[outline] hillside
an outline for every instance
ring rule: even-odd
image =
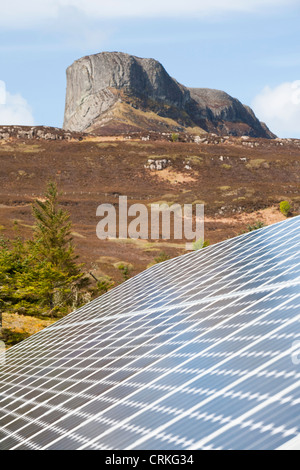
[[[248,135],[252,137],[271,138],[277,137],[264,124],[260,122],[251,109],[222,91],[198,88],[187,88],[171,77],[160,63],[153,59],[145,59],[118,52],[105,52],[84,57],[74,62],[67,70],[67,84],[64,129],[71,131],[84,131],[103,135],[120,134],[137,131],[182,132],[187,131],[198,135],[207,132],[215,133],[219,135],[232,135],[237,136]]]
[[[278,209],[279,202],[285,199],[291,200],[295,214],[300,212],[300,141],[235,138],[222,138],[209,135],[194,142],[172,142],[160,134],[136,135],[121,137],[102,137],[70,134],[65,138],[55,139],[16,137],[16,128],[6,128],[5,132],[14,136],[0,140],[0,227],[2,236],[13,235],[13,223],[17,220],[22,236],[28,236],[32,225],[31,203],[44,192],[48,179],[56,180],[62,193],[62,203],[70,212],[74,225],[73,234],[81,260],[86,263],[86,268],[99,275],[109,275],[119,283],[123,279],[116,265],[122,261],[132,264],[132,275],[147,267],[162,250],[172,257],[184,253],[185,246],[182,242],[130,240],[100,241],[96,236],[96,226],[99,220],[96,216],[97,205],[105,202],[117,205],[119,195],[127,195],[129,204],[137,202],[147,204],[164,201],[168,203],[205,203],[206,223],[205,238],[214,243],[234,236],[247,229],[247,225],[261,219],[268,224],[284,219]],[[54,135],[54,131],[47,129],[44,133]],[[32,127],[18,132],[31,132]]]

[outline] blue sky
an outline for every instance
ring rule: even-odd
[[[266,121],[272,131],[283,137],[300,137],[300,0],[294,0],[184,0],[155,0],[149,1],[105,0],[26,0],[11,0],[0,8],[0,124],[41,124],[61,127],[63,120],[65,93],[65,69],[75,60],[83,56],[103,51],[121,51],[144,57],[152,57],[160,61],[171,75],[187,86],[216,88],[224,90],[244,103],[253,106],[259,118]],[[1,88],[6,87],[6,102],[1,104]]]

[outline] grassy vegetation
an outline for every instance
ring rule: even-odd
[[[155,108],[153,111],[143,111],[139,109],[133,107],[129,104],[124,102],[117,102],[114,106],[110,113],[114,121],[119,121],[122,125],[126,124],[127,125],[136,127],[147,130],[149,129],[149,121],[154,129],[156,125],[158,130],[162,130],[164,127],[166,131],[178,128],[179,125],[178,122],[171,118],[159,115],[155,112]]]
[[[264,222],[262,221],[258,221],[253,224],[249,224],[247,227],[247,232],[251,232],[262,228],[266,226]]]
[[[199,166],[203,165],[204,161],[204,158],[200,156],[196,156],[195,155],[191,156],[188,156],[187,160],[191,163],[190,164],[194,165]]]
[[[98,279],[97,286],[95,290],[99,296],[104,294],[108,292],[110,289],[114,287],[115,283],[109,276],[103,276]]]
[[[173,200],[165,201],[167,200],[161,200],[157,201],[154,201],[148,204],[147,203],[148,207],[151,207],[153,203],[153,205],[162,205],[163,205],[163,204],[168,206],[170,207],[174,204],[175,204],[177,203]]]
[[[167,193],[169,194],[165,194],[161,196],[161,200],[164,200],[169,199],[173,201],[177,198],[178,198],[178,194],[174,193]]]
[[[208,247],[210,244],[209,240],[202,240],[200,239],[193,243],[193,250],[196,251],[197,251],[204,248]]]
[[[0,151],[3,152],[7,152],[14,153],[12,152],[31,153],[39,153],[44,151],[44,150],[40,145],[36,144],[22,143],[18,143],[12,146],[12,145],[8,143],[3,143],[5,144],[0,145]]]
[[[232,165],[226,164],[222,164],[222,168],[226,170],[231,170],[232,169]]]
[[[34,225],[31,225],[24,223],[25,222],[21,219],[16,218],[15,220],[14,218],[14,222],[18,224],[18,226],[32,229],[32,230],[34,229]]]
[[[268,168],[269,166],[265,159],[251,159],[246,165],[247,168],[250,169],[258,169],[262,167],[263,164],[264,166],[264,168]]]
[[[234,198],[233,201],[236,202],[242,201],[246,200],[246,197],[244,196],[239,196],[241,197]]]
[[[130,270],[133,270],[134,266],[132,264],[125,261],[119,261],[113,264],[113,266],[117,269],[121,270],[125,267],[126,267]]]
[[[111,239],[110,242],[112,242],[120,244],[132,244],[139,248],[143,250],[147,250],[150,248],[157,248],[164,247],[175,248],[185,250],[185,245],[182,243],[169,242],[165,241],[153,242],[149,242],[148,240],[138,239],[120,239],[116,238],[118,239]]]
[[[119,262],[117,261],[121,261],[118,258],[110,256],[102,256],[97,259],[97,263],[104,264],[113,264]]]
[[[3,313],[2,323],[3,321],[2,336],[4,341],[8,348],[32,335],[40,331],[46,327],[54,323],[57,320],[48,318],[44,319],[22,315],[15,313]]]
[[[98,148],[105,149],[114,148],[119,146],[119,143],[107,142],[100,142],[96,144]]]
[[[157,264],[171,259],[171,258],[166,252],[162,251],[158,256],[154,258],[155,263]]]
[[[201,204],[205,204],[205,201],[198,199],[192,202],[193,207],[194,206],[198,204],[200,205]]]
[[[24,340],[30,336],[30,334],[29,333],[25,331],[21,332],[17,332],[10,329],[8,329],[2,328],[1,333],[1,339],[5,344],[7,349]]]
[[[161,251],[154,259],[152,262],[148,264],[147,268],[149,268],[155,265],[171,259],[171,258],[165,251]]]

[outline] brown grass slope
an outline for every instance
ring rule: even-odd
[[[257,139],[246,141],[232,138],[221,143],[202,144],[159,141],[147,141],[88,137],[80,141],[53,141],[21,140],[0,141],[0,234],[12,237],[14,220],[18,221],[21,234],[25,237],[30,235],[32,226],[31,203],[44,193],[46,183],[51,179],[57,182],[62,193],[62,203],[70,212],[74,226],[73,233],[81,260],[86,263],[86,268],[100,276],[107,275],[121,283],[122,277],[116,266],[118,262],[127,262],[133,266],[132,275],[146,268],[162,250],[172,257],[184,253],[184,245],[175,240],[161,242],[138,240],[99,241],[96,236],[96,210],[98,205],[105,202],[117,205],[119,195],[127,195],[130,203],[150,204],[154,202],[181,203],[205,203],[206,223],[206,238],[212,243],[237,235],[246,229],[247,224],[259,219],[271,224],[283,218],[278,209],[278,203],[286,198],[292,203],[294,212],[299,213],[300,197],[300,148],[298,142],[282,142]],[[163,171],[155,171],[148,168],[148,160],[166,159],[170,162]]]

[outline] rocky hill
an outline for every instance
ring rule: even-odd
[[[209,132],[220,135],[249,136],[253,137],[272,138],[276,137],[266,126],[257,119],[253,111],[238,100],[221,91],[216,90],[185,87],[170,76],[159,62],[153,59],[145,59],[118,52],[106,52],[84,57],[74,62],[67,70],[67,86],[64,129],[77,132],[88,132],[101,135],[150,130],[160,132],[187,132],[198,135]]]

